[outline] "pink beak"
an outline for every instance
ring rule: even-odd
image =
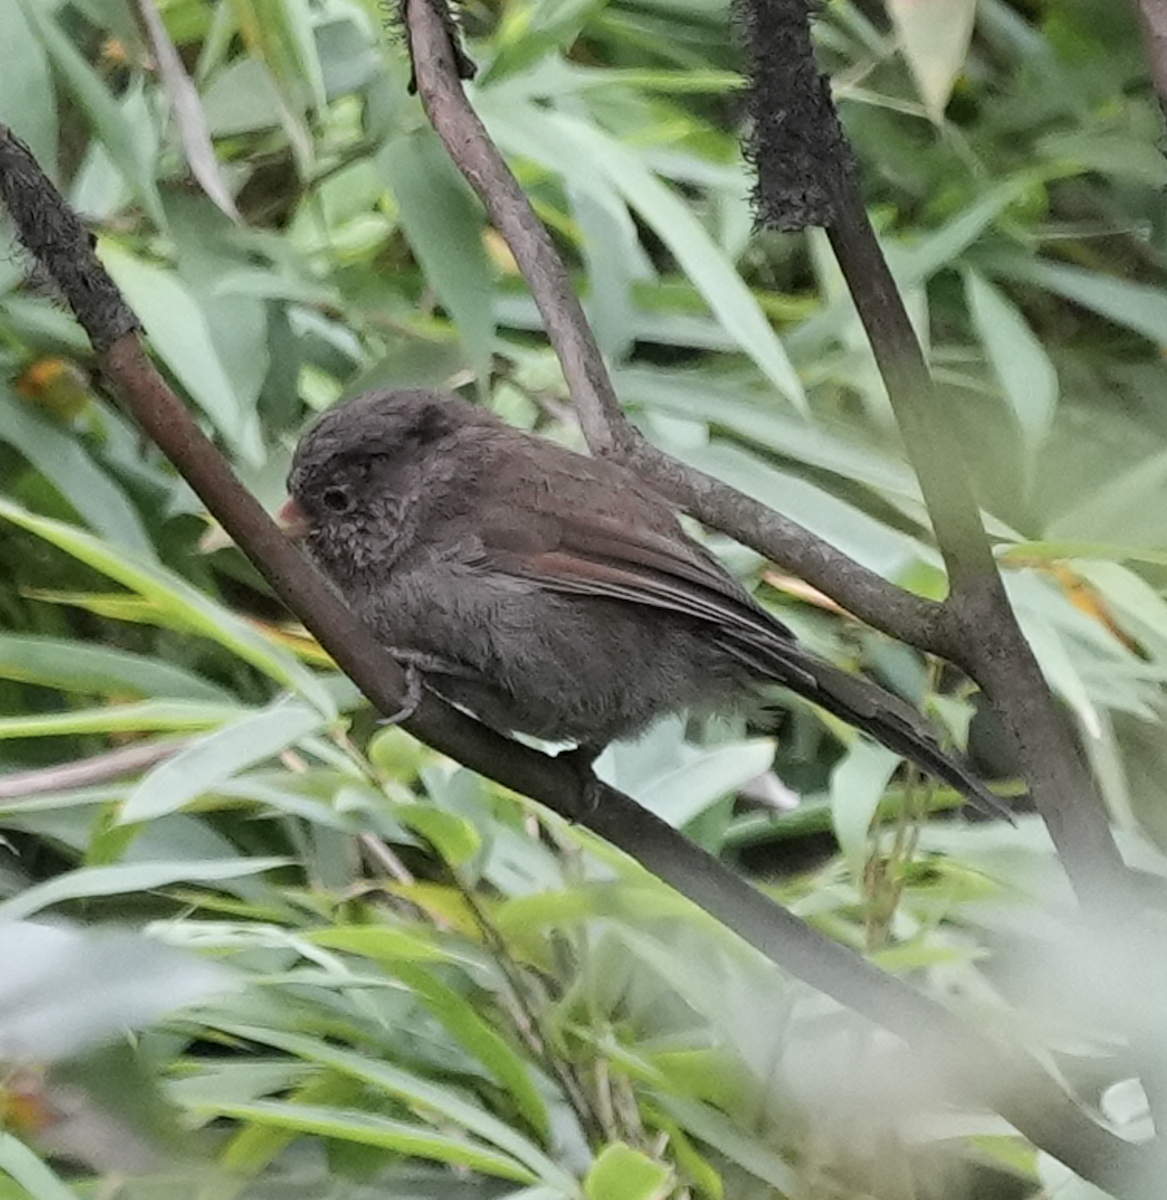
[[[289,498],[277,512],[275,519],[287,538],[293,541],[301,541],[309,532],[312,524],[293,498]]]

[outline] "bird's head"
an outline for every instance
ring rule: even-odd
[[[421,390],[369,392],[329,410],[305,434],[296,448],[288,478],[289,499],[278,516],[287,535],[301,541],[319,563],[337,582],[376,563],[390,564],[399,554],[403,537],[412,536],[408,521],[411,505],[425,489],[425,473],[438,446],[467,424],[493,420],[487,414],[454,397]]]

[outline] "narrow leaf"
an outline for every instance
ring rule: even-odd
[[[854,877],[861,878],[866,857],[868,831],[892,775],[900,762],[899,756],[881,746],[863,739],[857,739],[831,774],[830,790],[832,817],[837,838]]]
[[[232,702],[231,695],[215,684],[163,660],[95,644],[43,636],[0,633],[0,678],[34,683],[67,691],[91,694],[131,693],[139,695],[227,704]]]
[[[130,824],[151,819],[176,811],[246,768],[258,764],[278,753],[297,740],[323,727],[326,720],[319,710],[298,699],[283,698],[267,708],[242,716],[190,745],[146,774],[128,796],[118,819],[120,824]]]
[[[76,527],[36,515],[0,497],[0,519],[8,520],[53,544],[94,569],[153,602],[181,620],[186,627],[217,642],[274,679],[305,697],[331,719],[336,717],[336,704],[322,682],[292,656],[270,642],[241,618],[156,562],[144,560],[130,551],[116,549]]]
[[[492,271],[483,244],[483,217],[480,209],[451,165],[435,135],[428,131],[398,137],[387,144],[380,157],[389,183],[397,199],[406,236],[427,277],[457,327],[471,368],[480,375],[486,369],[493,347],[495,321],[492,305]]]
[[[0,1169],[25,1190],[32,1200],[79,1200],[78,1194],[64,1183],[32,1150],[10,1133],[0,1131]]]
[[[592,1165],[584,1181],[584,1189],[587,1200],[662,1200],[671,1190],[672,1174],[668,1167],[622,1142],[607,1145]]]
[[[971,39],[977,0],[886,0],[887,7],[898,34],[905,58],[926,108],[933,119],[939,121],[942,117],[953,87],[963,67]]]
[[[287,865],[288,860],[281,858],[241,858],[228,860],[151,862],[80,868],[28,888],[16,896],[0,904],[0,921],[24,919],[52,905],[65,901],[148,891],[181,882],[211,883],[256,874]]]
[[[221,360],[204,313],[175,272],[142,260],[107,238],[99,240],[99,256],[135,312],[139,314],[152,346],[238,454],[259,467],[265,458],[260,431],[254,414],[241,411],[231,379]]]
[[[965,272],[966,297],[974,325],[1031,454],[1044,443],[1052,424],[1058,397],[1058,378],[1049,357],[1019,311],[1003,293],[978,273],[970,269]]]
[[[537,1147],[507,1124],[453,1091],[382,1061],[334,1047],[323,1041],[275,1029],[220,1025],[228,1031],[332,1068],[396,1097],[423,1111],[429,1111],[498,1146],[544,1180],[572,1187],[570,1177]]]
[[[6,387],[0,384],[0,438],[12,446],[55,487],[82,520],[103,537],[145,555],[153,556],[153,546],[136,510],[116,483],[85,451],[79,441],[59,425],[21,401]]]
[[[0,740],[28,737],[57,736],[99,733],[139,733],[153,731],[182,731],[201,730],[216,726],[237,716],[240,710],[238,705],[172,700],[155,700],[146,702],[114,705],[63,712],[0,717]]]
[[[171,100],[184,152],[192,172],[207,195],[228,217],[238,222],[240,217],[224,179],[214,152],[198,92],[187,73],[153,0],[137,0],[137,8],[149,39],[163,84]]]

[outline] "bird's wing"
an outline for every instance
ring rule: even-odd
[[[678,529],[673,536],[603,515],[602,514],[525,513],[522,521],[486,517],[476,528],[482,538],[483,565],[564,593],[604,597],[659,608],[708,623],[710,639],[754,673],[777,681],[876,737],[881,742],[957,788],[986,813],[1013,818],[1001,801],[958,759],[943,751],[929,722],[909,704],[868,681],[821,660],[796,642],[791,631],[759,608],[711,556]]]
[[[488,520],[478,525],[485,565],[561,593],[602,597],[657,608],[709,624],[709,637],[758,673],[772,675],[796,689],[814,684],[804,664],[805,654],[787,627],[761,609],[712,556],[686,537],[678,527],[672,536],[618,518],[592,513],[549,513],[543,510],[535,520]]]

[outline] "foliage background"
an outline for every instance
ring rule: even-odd
[[[711,922],[597,842],[372,722],[352,688],[290,629],[243,559],[208,527],[193,496],[99,392],[83,338],[9,253],[0,271],[0,771],[28,771],[127,745],[182,744],[140,777],[1,799],[0,917],[119,921],[227,964],[244,983],[90,1064],[79,1049],[21,1048],[6,1094],[9,1124],[47,1157],[0,1142],[0,1194],[328,1196],[1022,1196],[1075,1185],[995,1120],[951,1108],[936,1079],[907,1078],[893,1046],[759,962]],[[1161,132],[1132,15],[1112,0],[832,0],[816,27],[874,216],[957,423],[1019,615],[1140,864],[1156,882],[1164,873],[1162,686],[1167,658],[1167,399]],[[578,445],[560,374],[522,281],[411,99],[401,38],[381,5],[357,0],[177,0],[144,10],[118,0],[20,0],[0,6],[0,109],[96,231],[102,258],[144,323],[157,358],[266,503],[277,504],[294,439],[310,413],[375,384],[457,386],[521,424]],[[898,583],[938,595],[944,583],[877,373],[822,237],[754,233],[737,130],[739,55],[728,5],[690,0],[519,0],[464,5],[463,23],[480,70],[472,99],[570,261],[626,406],[657,443],[780,509]],[[867,833],[877,803],[900,815],[953,801],[893,774],[894,760],[784,699],[777,740],[733,717],[701,729],[674,721],[604,759],[607,778],[761,880],[798,913],[983,1020],[1005,1020],[1116,1121],[1140,1121],[1138,1090],[1099,1057],[1123,1019],[1104,985],[1072,1008],[1010,967],[1012,939],[1040,947],[1065,900],[1044,832],[1028,817],[1017,830],[900,818],[885,838]],[[963,682],[869,631],[754,556],[714,535],[709,541],[811,645],[926,704],[992,775],[1009,776],[1008,754]],[[57,991],[85,993],[74,956],[50,941],[33,957]],[[148,1088],[173,1119],[157,1130],[124,1097]],[[0,1012],[19,1024],[30,1001],[0,983]],[[126,975],[121,1000],[163,987]]]

